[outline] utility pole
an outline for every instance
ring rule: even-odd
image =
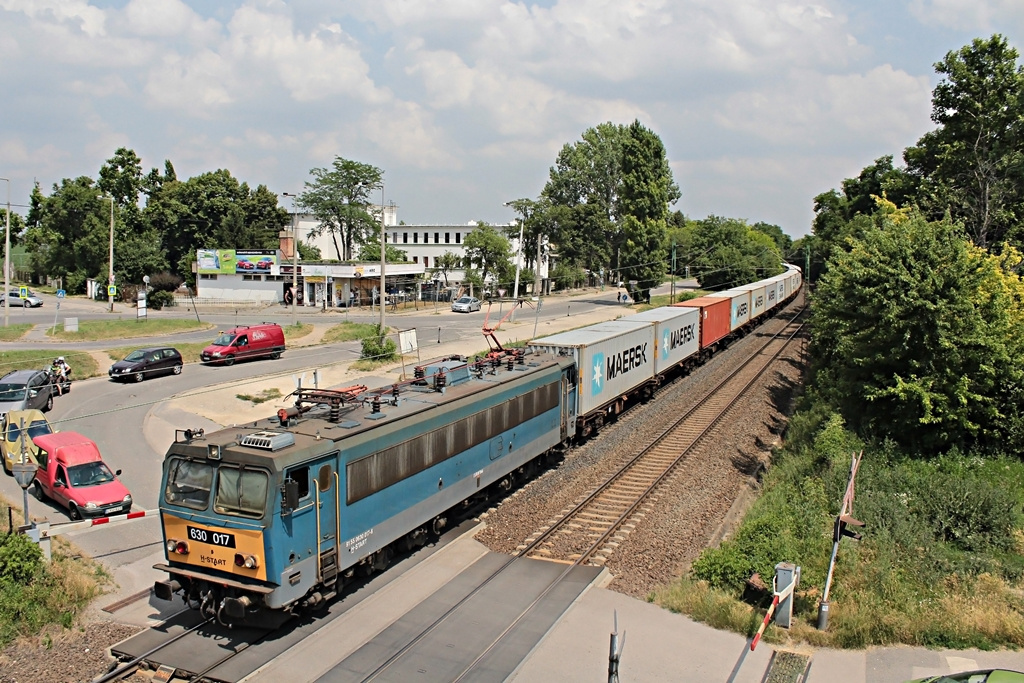
[[[108,294],[110,308],[110,312],[113,313],[114,307],[114,292],[113,288],[115,283],[114,276],[113,262],[114,254],[114,199],[112,195],[109,197],[102,197],[111,201],[110,212],[110,225],[109,248]]]
[[[673,238],[672,249],[672,275],[671,294],[670,303],[675,303],[675,288],[676,266],[676,244]]]
[[[543,235],[538,231],[537,242],[537,255],[535,265],[534,299],[539,300],[541,287],[541,270],[542,248]]]
[[[9,276],[10,270],[9,266],[10,260],[10,214],[11,210],[10,193],[10,180],[7,178],[0,178],[0,180],[7,182],[6,229],[5,246],[4,273],[4,328],[8,327],[9,323],[9,301],[10,291]]]
[[[296,303],[298,298],[297,281],[298,246],[297,223],[297,216],[295,206],[295,201],[296,195],[292,193],[283,192],[281,196],[292,197],[292,245],[293,257],[292,280],[292,300],[291,304],[292,322],[293,327],[297,325]]]

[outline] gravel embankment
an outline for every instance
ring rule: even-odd
[[[742,508],[760,467],[768,466],[772,448],[777,445],[802,379],[798,347],[791,356],[777,360],[749,394],[699,450],[695,461],[672,477],[647,505],[637,524],[605,564],[615,578],[609,588],[640,598],[682,574],[703,550],[740,516],[728,514],[735,503]],[[637,406],[584,445],[571,450],[562,464],[520,489],[484,516],[487,526],[476,538],[496,552],[510,553],[562,511],[586,495],[695,403],[696,399],[730,372],[736,359],[759,343],[754,336],[747,336],[684,379],[662,389],[651,404]],[[765,323],[763,330],[780,328],[785,322],[778,318]]]

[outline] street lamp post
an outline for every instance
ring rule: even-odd
[[[108,285],[108,296],[110,307],[110,312],[113,313],[114,305],[114,296],[112,288],[114,285],[114,271],[113,267],[114,249],[114,197],[102,197],[109,200],[111,204],[110,209],[109,256]]]
[[[283,192],[281,196],[292,197],[292,242],[293,259],[292,280],[292,302],[291,306],[292,312],[292,326],[297,326],[296,301],[298,297],[297,282],[298,244],[297,227],[297,216],[295,208],[295,199],[296,195],[292,193]]]
[[[7,183],[6,227],[5,246],[4,273],[4,327],[8,327],[9,323],[9,275],[10,271],[9,266],[10,242],[10,214],[11,210],[10,193],[10,180],[7,178],[0,178]]]

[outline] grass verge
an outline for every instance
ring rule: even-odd
[[[322,338],[322,343],[334,343],[360,340],[372,334],[376,334],[376,325],[364,323],[343,322],[329,328],[324,334]]]
[[[35,326],[29,323],[16,323],[4,328],[0,328],[0,341],[14,341],[19,339]]]
[[[1018,458],[952,453],[925,460],[897,452],[889,444],[869,448],[843,427],[841,419],[818,408],[794,416],[786,449],[776,455],[763,483],[763,492],[729,541],[700,555],[687,578],[650,596],[651,601],[707,623],[751,636],[764,612],[766,595],[752,597],[746,581],[754,571],[768,584],[778,562],[792,562],[802,568],[801,584],[794,598],[794,626],[786,635],[769,628],[768,639],[798,639],[817,646],[852,648],[898,644],[955,649],[1024,648],[1024,535],[1020,509],[1024,500],[1024,464]],[[841,540],[830,596],[828,631],[816,630],[817,614],[832,549],[832,530],[850,471],[850,453],[865,449],[865,455],[857,475],[855,517],[866,522],[862,541]]]
[[[211,329],[214,325],[186,319],[156,319],[141,321],[135,319],[121,320],[92,320],[80,321],[78,332],[68,332],[60,327],[47,329],[47,337],[70,341],[93,341],[162,335],[196,330]]]
[[[83,379],[100,374],[98,363],[89,352],[55,349],[36,350],[20,350],[0,351],[0,376],[15,370],[26,369],[45,369],[50,367],[54,358],[63,355],[71,366],[73,379]]]
[[[39,547],[22,535],[0,533],[0,648],[22,636],[37,635],[53,623],[64,628],[71,628],[91,601],[112,584],[112,578],[101,565],[83,557],[81,551],[59,536],[51,537],[51,562],[44,562]],[[8,520],[8,510],[12,511],[14,519],[21,520],[23,512],[0,498],[0,518]]]
[[[282,392],[276,388],[268,388],[270,389],[265,389],[254,395],[246,394],[237,394],[236,397],[241,400],[250,402],[254,405],[258,405],[268,401],[274,400],[282,397]]]

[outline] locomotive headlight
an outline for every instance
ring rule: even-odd
[[[255,556],[241,553],[235,553],[234,562],[236,566],[248,569],[256,569],[259,565],[258,560]]]
[[[189,553],[189,546],[187,542],[182,540],[168,539],[166,546],[168,554],[177,554],[184,555]]]

